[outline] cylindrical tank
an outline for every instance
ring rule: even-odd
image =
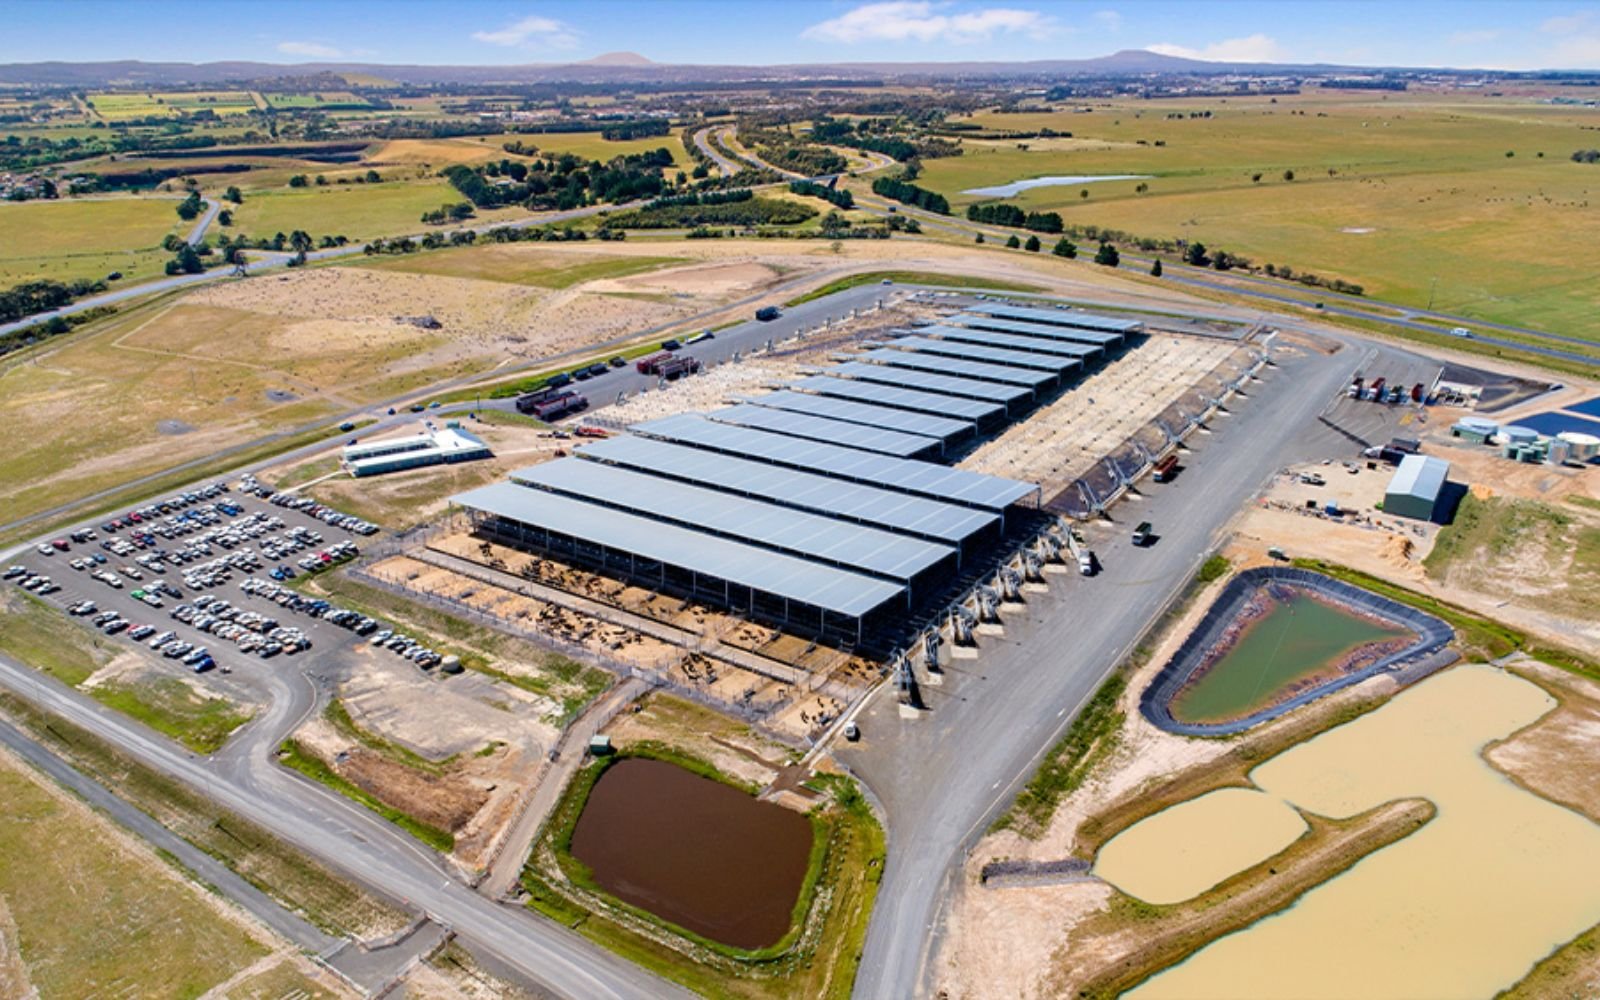
[[[1600,437],[1586,433],[1569,431],[1558,434],[1556,439],[1566,442],[1570,449],[1570,459],[1579,462],[1589,462],[1600,456]]]
[[[1462,417],[1457,421],[1455,426],[1461,430],[1477,436],[1485,440],[1496,433],[1500,427],[1495,421],[1479,416],[1468,415]]]
[[[1567,442],[1558,438],[1551,441],[1548,450],[1546,460],[1551,465],[1563,465],[1570,459],[1571,445]]]
[[[1500,433],[1505,443],[1523,445],[1535,443],[1540,436],[1537,431],[1527,427],[1514,425],[1501,428]]]

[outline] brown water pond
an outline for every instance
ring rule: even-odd
[[[776,943],[788,930],[808,864],[813,838],[812,822],[800,813],[758,800],[736,788],[694,774],[671,763],[645,758],[626,758],[610,766],[594,785],[573,834],[569,852],[592,870],[595,882],[614,896],[706,938],[742,949],[759,949]]]

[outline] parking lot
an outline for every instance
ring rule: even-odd
[[[22,587],[104,633],[144,647],[198,673],[214,668],[228,674],[280,656],[301,659],[367,639],[427,669],[445,660],[439,653],[369,617],[296,592],[287,581],[344,563],[359,554],[359,539],[377,533],[378,527],[294,494],[276,493],[248,476],[234,484],[214,483],[124,513],[39,546],[0,572],[9,585]]]

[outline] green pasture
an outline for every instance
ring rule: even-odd
[[[360,184],[246,190],[244,203],[235,209],[233,230],[257,237],[302,229],[317,237],[342,234],[354,239],[417,233],[424,228],[420,222],[421,214],[465,199],[442,178],[411,181],[391,181],[376,185]],[[526,214],[516,208],[491,212],[479,211],[477,223]]]
[[[329,105],[348,107],[353,105],[370,106],[366,100],[348,91],[324,91],[312,93],[267,93],[263,95],[269,105],[274,109],[287,110],[312,110]]]
[[[1478,317],[1600,339],[1600,284],[1593,281],[1586,237],[1600,225],[1600,166],[1571,163],[1570,152],[1600,144],[1573,109],[1529,104],[1448,104],[1392,95],[1392,100],[1281,99],[1281,103],[1203,100],[1115,105],[1085,113],[980,114],[968,119],[989,129],[1034,130],[1045,127],[1074,134],[1072,139],[966,140],[962,157],[926,161],[921,183],[949,196],[958,213],[978,198],[962,191],[1045,175],[1149,174],[1149,179],[1037,188],[1006,200],[1029,209],[1059,211],[1069,224],[1114,228],[1143,236],[1196,240],[1245,256],[1364,285],[1369,295]],[[1210,109],[1212,118],[1186,117]]]
[[[190,225],[177,217],[175,199],[109,198],[94,200],[0,202],[0,287],[8,288],[27,281],[45,279],[63,281],[104,278],[110,271],[121,270],[127,281],[159,274],[164,261],[171,256],[159,248],[168,233],[186,233]]]
[[[677,166],[687,171],[693,169],[694,163],[685,150],[683,131],[675,127],[668,135],[621,141],[604,140],[599,132],[547,133],[495,137],[491,140],[496,144],[518,140],[536,147],[542,152],[569,153],[587,159],[606,161],[618,156],[647,152],[664,147],[672,153]]]

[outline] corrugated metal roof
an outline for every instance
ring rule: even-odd
[[[970,307],[969,311],[1005,318],[1125,334],[1140,330],[1143,325],[1141,320],[1088,313],[1075,309],[1048,309],[1012,306],[994,303],[978,303]]]
[[[1450,466],[1447,461],[1430,456],[1408,455],[1400,463],[1387,488],[1387,494],[1405,494],[1431,502],[1438,499],[1448,475]]]
[[[707,412],[708,419],[814,440],[832,442],[854,448],[907,458],[937,452],[942,442],[936,438],[810,415],[805,413],[742,404]]]
[[[994,403],[1008,404],[1031,399],[1034,392],[1027,388],[904,368],[850,361],[838,364],[829,373],[841,377],[952,396],[982,400]]]
[[[965,378],[1039,389],[1048,385],[1058,377],[1054,373],[965,360],[949,357],[888,348],[879,348],[865,352],[858,356],[866,362],[895,367],[902,367]]]
[[[941,325],[912,328],[908,333],[945,340],[973,343],[1037,353],[1076,358],[1086,361],[1102,353],[1103,347],[1076,341],[1031,337],[983,329]]]
[[[657,519],[694,526],[713,533],[811,559],[865,571],[905,582],[956,553],[952,547],[882,530],[598,462],[569,457],[518,470],[516,482],[612,506]]]
[[[1005,407],[999,404],[933,392],[902,388],[882,383],[866,384],[857,380],[820,375],[807,377],[789,384],[794,390],[826,397],[862,401],[873,405],[926,414],[941,414],[975,422],[999,418],[1005,415]]]
[[[578,456],[750,495],[785,505],[849,519],[957,545],[998,523],[998,515],[864,484],[851,483],[821,475],[731,456],[655,439],[623,435],[585,445],[577,450]]]
[[[892,601],[904,598],[905,586],[750,545],[504,481],[451,497],[458,505],[538,527],[654,561],[851,617],[862,617]]]
[[[709,421],[695,414],[679,414],[634,425],[629,429],[646,436],[676,441],[727,453],[941,500],[997,511],[1023,500],[1039,490],[1036,485],[920,461],[900,459],[819,442],[815,442]]]
[[[974,429],[974,422],[839,398],[785,390],[757,396],[743,397],[742,401],[761,407],[779,409],[930,437],[946,441],[962,436]]]
[[[897,338],[890,343],[894,348],[1020,368],[1045,371],[1061,377],[1081,367],[1081,363],[1076,359],[1040,352],[1008,349],[959,341],[934,338],[917,334],[911,334]]]
[[[1081,329],[965,313],[949,317],[948,324],[1062,341],[1092,344],[1103,347],[1113,346],[1123,341],[1123,335],[1118,333]]]

